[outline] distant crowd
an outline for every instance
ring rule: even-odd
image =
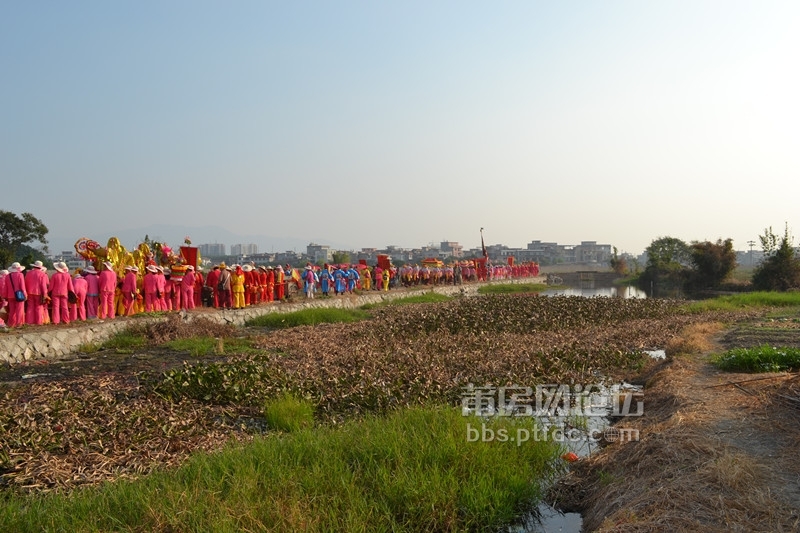
[[[482,266],[486,263],[467,262],[450,265],[432,264],[394,266],[357,264],[316,266],[309,263],[302,270],[291,266],[259,266],[255,264],[214,265],[207,274],[191,265],[174,265],[168,269],[156,264],[149,264],[141,270],[136,266],[120,266],[105,260],[97,270],[94,265],[71,272],[65,263],[57,262],[51,275],[41,261],[36,261],[27,268],[16,261],[6,270],[0,270],[0,327],[69,323],[73,321],[104,320],[145,312],[190,310],[201,306],[225,309],[240,309],[287,299],[295,292],[302,291],[306,298],[314,298],[317,293],[327,297],[372,290],[388,291],[392,288],[448,284],[538,276],[538,264]]]

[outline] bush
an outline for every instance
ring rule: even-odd
[[[267,424],[272,428],[277,430],[289,432],[294,432],[313,425],[313,417],[314,409],[310,402],[300,399],[288,394],[284,394],[281,398],[268,402],[265,407],[264,412]]]

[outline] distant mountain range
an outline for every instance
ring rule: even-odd
[[[337,250],[351,250],[350,246],[321,239],[302,239],[250,234],[238,234],[221,227],[214,226],[191,227],[175,225],[154,224],[146,227],[65,237],[61,235],[48,235],[50,254],[58,254],[63,251],[74,251],[74,245],[77,240],[83,237],[95,240],[104,246],[111,237],[117,237],[128,250],[132,250],[147,237],[155,241],[165,242],[174,248],[183,244],[186,236],[190,237],[193,246],[218,243],[226,245],[226,251],[230,253],[230,246],[236,244],[257,244],[259,252],[279,252],[290,251],[305,252],[307,245],[312,242],[317,244],[328,245]]]

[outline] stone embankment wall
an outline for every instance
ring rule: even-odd
[[[74,322],[68,326],[40,326],[9,330],[0,334],[0,363],[14,364],[39,359],[59,359],[80,351],[82,346],[102,343],[134,323],[165,320],[164,316],[151,316],[139,315],[103,321]],[[407,297],[424,291],[420,290],[394,290],[387,292],[373,292],[357,295],[307,299],[300,295],[291,303],[275,303],[250,307],[239,310],[212,310],[207,308],[183,314],[185,321],[201,316],[208,319],[240,326],[250,319],[270,313],[286,313],[314,307],[354,308],[367,304]],[[433,292],[446,295],[458,294],[475,295],[480,284],[426,287],[424,292]],[[542,282],[543,279],[515,280],[529,283],[533,281]]]

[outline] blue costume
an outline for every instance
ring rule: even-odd
[[[354,267],[350,267],[347,271],[347,290],[352,293],[356,286],[356,282],[361,278],[357,271]]]
[[[343,294],[346,288],[347,276],[344,270],[338,268],[333,274],[335,289],[336,294]]]
[[[330,288],[331,274],[327,268],[325,268],[319,273],[321,291],[324,295],[328,295],[329,290]]]

